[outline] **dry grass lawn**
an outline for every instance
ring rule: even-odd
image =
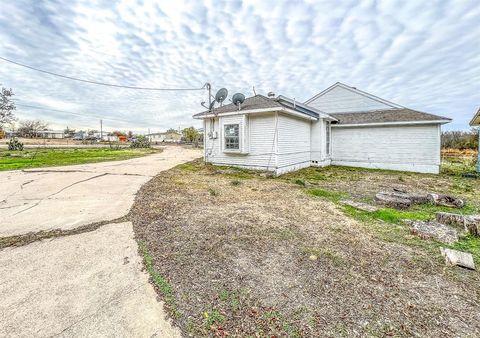
[[[346,197],[360,201],[371,201],[376,191],[394,186],[414,191],[452,192],[467,199],[468,205],[464,212],[473,212],[479,209],[480,180],[443,175],[437,176],[342,168],[310,168],[277,178],[266,178],[257,173],[236,169],[215,167],[194,161],[161,174],[145,185],[139,193],[130,215],[145,258],[147,268],[172,317],[185,336],[281,337],[344,336],[457,337],[480,336],[480,273],[453,267],[446,267],[439,253],[439,243],[420,240],[409,234],[408,227],[400,221],[405,218],[429,218],[437,208],[430,206],[399,213],[386,209],[372,214],[341,206],[339,200]],[[473,252],[478,265],[478,240],[466,237],[458,245]]]

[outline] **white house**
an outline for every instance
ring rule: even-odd
[[[305,102],[301,103],[283,96],[269,97],[258,95],[247,98],[240,108],[232,104],[227,105],[194,115],[194,118],[203,119],[205,134],[205,161],[215,164],[240,166],[247,168],[274,171],[277,175],[309,166],[339,165],[430,173],[438,173],[440,165],[441,125],[450,122],[450,119],[410,109],[341,83],[336,83]]]
[[[169,131],[165,132],[161,132],[148,134],[146,136],[149,138],[150,142],[158,143],[161,142],[172,143],[176,143],[180,142],[182,136],[181,133],[174,131]]]
[[[42,138],[53,139],[63,139],[65,136],[64,131],[60,130],[43,130],[35,132],[37,135]]]

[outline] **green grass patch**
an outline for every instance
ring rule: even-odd
[[[446,175],[459,176],[466,173],[471,173],[475,172],[475,167],[477,159],[475,157],[457,156],[443,156],[441,164],[441,173]]]
[[[208,190],[209,194],[212,196],[218,196],[219,194],[217,191],[211,188],[209,189]]]
[[[301,337],[300,331],[286,316],[282,315],[279,311],[271,310],[272,311],[267,311],[263,313],[261,319],[265,321],[270,328],[271,332],[280,332],[280,336],[293,337]],[[275,334],[271,336],[276,336]]]
[[[452,246],[452,248],[458,250],[468,252],[472,254],[474,258],[476,266],[480,266],[480,238],[472,236],[473,235],[469,235],[462,238]]]
[[[204,319],[204,324],[208,331],[209,330],[211,329],[212,325],[217,324],[217,325],[225,322],[226,320],[226,316],[225,316],[218,311],[216,310],[212,310],[210,311],[204,311],[203,315]]]
[[[224,176],[228,178],[243,179],[249,179],[260,176],[261,171],[256,170],[252,170],[244,168],[227,166],[223,166],[215,165],[216,166],[212,166],[216,169],[217,174],[223,175]]]
[[[176,168],[185,171],[195,172],[201,170],[203,166],[200,162],[194,161],[193,162],[189,162],[181,164],[176,166]]]
[[[391,223],[397,224],[404,220],[428,220],[432,218],[432,216],[430,213],[423,211],[404,211],[388,208],[384,208],[386,209],[381,209],[370,213],[370,216],[374,218],[379,219],[386,222]]]
[[[229,183],[233,186],[237,186],[241,185],[242,182],[238,180],[233,180]]]
[[[427,250],[436,255],[440,247],[448,247],[454,249],[471,253],[474,257],[475,263],[480,265],[480,239],[470,235],[460,238],[459,241],[452,245],[448,245],[443,243],[432,240],[424,240],[416,236],[411,235],[409,227],[400,224],[402,220],[425,220],[434,219],[434,211],[452,211],[451,208],[440,207],[427,204],[416,206],[430,211],[401,211],[393,209],[381,209],[375,212],[368,212],[362,211],[350,206],[343,206],[344,212],[353,218],[363,223],[377,237],[385,241],[399,243],[422,248]],[[386,223],[377,222],[381,220]]]
[[[301,186],[306,186],[306,184],[304,180],[300,179],[297,179],[293,180],[293,183]]]
[[[83,164],[88,163],[94,163],[106,161],[123,160],[142,156],[159,151],[152,149],[138,149],[124,148],[116,149],[104,148],[82,149],[69,149],[49,148],[47,149],[29,149],[22,151],[12,151],[0,150],[0,170],[14,170],[31,168],[57,166]]]
[[[173,293],[173,289],[169,282],[159,273],[155,269],[153,263],[153,258],[144,243],[140,242],[139,247],[142,254],[145,266],[147,271],[151,277],[153,283],[157,286],[161,293],[165,302],[172,310],[175,315],[179,315],[176,310],[175,301]]]
[[[333,202],[337,202],[344,198],[348,197],[348,194],[343,192],[332,191],[316,188],[314,189],[310,189],[306,190],[306,193],[313,196],[323,198]]]

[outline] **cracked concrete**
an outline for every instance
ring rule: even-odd
[[[129,160],[69,166],[5,172],[0,172],[0,221],[0,237],[19,235],[29,232],[46,231],[56,229],[72,229],[87,224],[121,217],[127,214],[139,187],[159,172],[170,168],[176,165],[200,156],[201,151],[177,147],[168,147],[162,153]]]
[[[142,263],[138,253],[131,222],[118,223],[128,213],[138,188],[153,176],[176,165],[201,156],[201,151],[176,147],[167,147],[163,153],[125,161],[111,162],[0,173],[0,243],[4,247],[0,252],[0,336],[31,337],[106,337],[150,337],[155,334],[162,337],[174,337],[180,335],[165,318],[162,304],[156,300],[156,293],[148,282],[148,276],[142,270]],[[104,224],[113,219],[116,223]]]

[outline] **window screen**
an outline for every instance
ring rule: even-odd
[[[239,124],[228,124],[224,126],[225,144],[225,149],[230,150],[239,150]]]

